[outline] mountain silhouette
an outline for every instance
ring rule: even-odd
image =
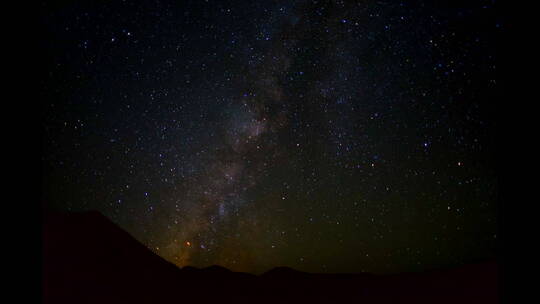
[[[178,267],[161,258],[98,212],[86,212],[69,214],[59,213],[49,213],[44,217],[43,226],[43,294],[45,303],[95,303],[100,302],[104,299],[109,302],[130,300],[140,303],[168,295],[179,277]]]
[[[265,303],[334,303],[338,302],[379,303],[497,303],[498,267],[495,261],[474,264],[452,269],[392,275],[354,274],[315,274],[302,272],[286,267],[277,267],[259,276],[231,271],[218,265],[202,268],[188,266],[180,268],[160,257],[97,211],[78,213],[44,213],[43,222],[43,303]]]

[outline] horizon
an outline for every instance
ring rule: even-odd
[[[389,276],[398,275],[417,274],[449,271],[461,268],[493,263],[498,264],[498,257],[495,255],[491,257],[468,260],[459,264],[439,265],[433,268],[428,268],[421,270],[417,270],[397,272],[374,273],[372,272],[314,272],[306,271],[285,265],[278,265],[268,269],[256,272],[236,270],[230,269],[222,265],[216,264],[195,266],[197,265],[178,265],[161,257],[158,251],[142,243],[127,231],[118,226],[109,218],[97,210],[90,210],[75,212],[59,210],[46,209],[48,210],[42,210],[42,215],[46,217],[53,214],[57,215],[60,214],[69,216],[91,214],[97,214],[105,218],[131,237],[141,245],[170,264],[175,266],[178,270],[189,269],[203,270],[208,269],[216,269],[214,268],[224,269],[231,272],[248,274],[260,277],[272,271],[279,269],[286,269],[296,272],[315,275],[320,274],[338,275],[343,274],[359,275],[361,274],[377,276]]]

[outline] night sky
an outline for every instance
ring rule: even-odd
[[[45,53],[47,70],[40,89],[42,93],[43,201],[47,209],[66,211],[98,210],[162,257],[180,266],[204,267],[216,264],[237,271],[260,273],[280,265],[311,272],[355,272],[392,273],[452,266],[495,256],[497,247],[498,179],[495,160],[497,77],[496,37],[503,26],[495,14],[494,1],[202,1],[62,1],[41,5],[41,45],[37,52]]]

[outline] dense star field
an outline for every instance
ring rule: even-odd
[[[354,272],[393,273],[456,265],[495,256],[497,245],[497,206],[498,186],[495,159],[497,68],[495,38],[502,26],[495,14],[494,1],[200,1],[68,1],[42,5],[42,52],[46,52],[47,77],[42,81],[43,137],[43,198],[46,209],[69,211],[98,210],[159,255],[180,266],[222,265],[232,270],[259,273],[280,265],[311,272]]]

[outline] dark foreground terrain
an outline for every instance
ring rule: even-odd
[[[355,303],[498,303],[498,264],[493,261],[464,266],[459,268],[421,273],[380,276],[368,274],[312,274],[300,272],[287,268],[276,268],[260,276],[233,272],[218,266],[201,269],[190,267],[179,268],[158,256],[98,212],[88,212],[79,214],[50,213],[44,214],[43,227],[43,303],[266,303],[334,303],[338,302]]]

